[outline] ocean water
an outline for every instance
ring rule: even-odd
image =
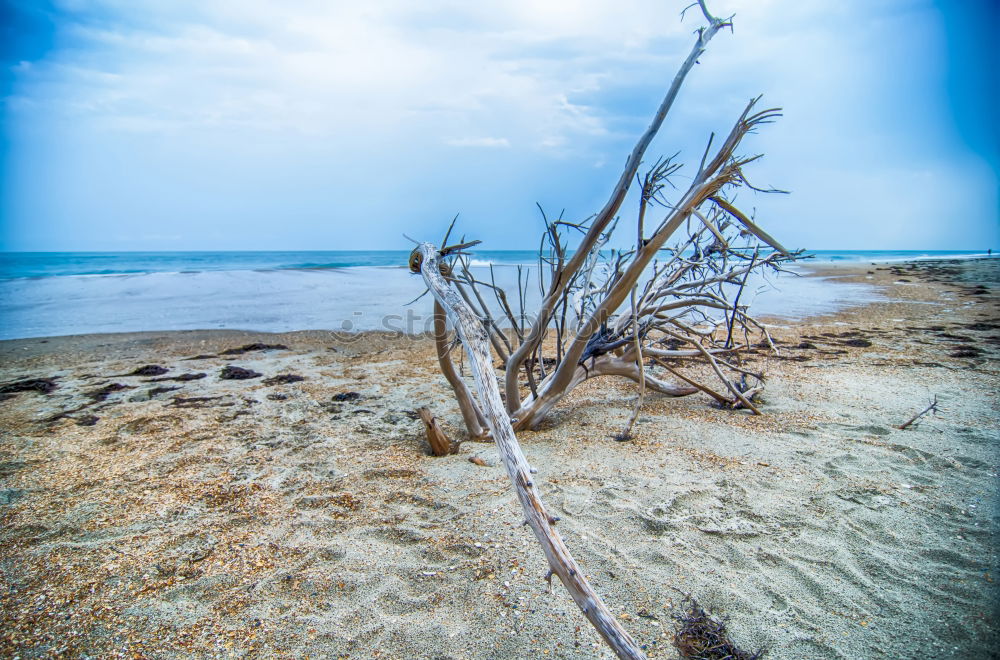
[[[278,332],[321,328],[338,332],[385,330],[414,333],[431,329],[431,301],[428,295],[413,302],[424,290],[421,279],[407,271],[407,251],[305,251],[291,252],[0,253],[0,339],[92,333],[226,328]],[[795,319],[829,312],[878,297],[873,287],[785,274],[751,282],[742,300],[751,303],[751,314]],[[473,252],[472,263],[477,278],[488,281],[491,275],[516,298],[518,269],[536,271],[538,259],[533,251],[482,251]],[[809,262],[880,261],[977,256],[972,252],[818,251]],[[539,298],[538,284],[528,284],[524,306],[530,310]]]

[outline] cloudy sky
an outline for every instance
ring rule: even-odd
[[[3,64],[0,214],[0,250],[406,249],[403,233],[436,241],[454,213],[461,213],[460,230],[496,249],[533,247],[541,227],[535,203],[578,220],[600,208],[628,153],[688,50],[702,18],[693,10],[680,20],[685,0],[484,0],[479,2],[383,0],[352,2],[321,0],[6,0],[0,17]],[[748,139],[743,151],[767,155],[749,171],[754,184],[791,190],[791,196],[741,194],[738,201],[788,246],[816,249],[998,249],[997,54],[986,42],[999,14],[994,0],[883,0],[716,0],[709,7],[718,15],[735,14],[733,32],[719,33],[694,71],[649,156],[680,152],[682,187],[711,132],[725,132],[750,98],[784,108],[785,118]]]

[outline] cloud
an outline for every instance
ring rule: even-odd
[[[483,137],[475,138],[470,137],[466,138],[458,138],[448,139],[444,142],[450,146],[461,147],[507,148],[510,148],[510,142],[505,138]]]
[[[453,0],[347,2],[255,0],[57,0],[55,47],[39,60],[8,64],[15,83],[3,106],[11,144],[3,204],[9,237],[83,239],[79,217],[113,234],[140,216],[180,225],[184,236],[199,236],[203,227],[245,226],[243,247],[293,246],[317,247],[317,236],[345,247],[376,247],[414,223],[432,225],[460,210],[490,247],[520,247],[517,237],[535,232],[534,201],[567,209],[567,217],[584,218],[601,206],[619,168],[690,47],[701,19],[695,10],[678,20],[685,2],[663,4],[660,0],[513,0],[466,3]],[[716,15],[736,14],[734,31],[719,33],[693,71],[649,156],[678,153],[688,165],[698,158],[710,133],[724,133],[749,99],[765,92],[764,103],[784,106],[786,117],[748,141],[747,148],[768,153],[748,174],[762,184],[795,189],[792,197],[745,197],[775,234],[792,234],[795,245],[837,247],[850,228],[869,227],[901,207],[927,224],[953,209],[953,199],[995,200],[995,178],[958,145],[944,90],[946,38],[929,0],[831,3],[815,0],[719,0],[709,3]],[[985,241],[995,213],[967,230]],[[949,240],[945,230],[899,234],[929,240]],[[885,190],[917,203],[887,204]],[[358,215],[376,222],[337,229]],[[983,213],[969,201],[963,212]]]

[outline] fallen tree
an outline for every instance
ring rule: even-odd
[[[753,399],[763,388],[765,373],[743,366],[742,355],[758,343],[774,349],[765,327],[748,314],[742,291],[753,274],[776,269],[795,257],[733,203],[736,190],[752,187],[743,168],[761,156],[742,157],[734,155],[744,136],[780,115],[778,109],[756,109],[759,98],[751,101],[713,155],[711,140],[689,185],[675,200],[667,199],[664,189],[681,166],[670,159],[660,159],[641,179],[635,245],[629,250],[605,250],[620,223],[616,217],[641,164],[645,152],[671,107],[682,83],[712,36],[730,22],[712,17],[700,2],[707,21],[646,132],[639,138],[607,203],[596,215],[580,224],[546,218],[536,278],[544,293],[538,309],[526,315],[520,283],[514,295],[474,274],[464,249],[478,241],[442,247],[448,282],[481,320],[489,342],[503,364],[504,402],[516,430],[537,427],[563,397],[584,381],[603,376],[625,377],[666,396],[683,396],[702,391],[724,406],[760,412]],[[435,304],[435,331],[440,367],[453,388],[470,436],[485,434],[484,413],[456,371],[451,355],[455,345],[449,337],[440,303]],[[567,231],[581,234],[575,250],[568,248]],[[699,364],[709,367],[714,383],[697,374]],[[660,208],[667,211],[654,225],[646,218]],[[515,314],[511,300],[521,300],[521,308]]]
[[[556,519],[546,513],[514,432],[538,426],[568,393],[587,379],[618,375],[640,383],[640,394],[647,389],[672,397],[704,392],[721,405],[760,413],[755,397],[763,387],[765,374],[745,363],[741,356],[758,344],[774,348],[764,326],[751,317],[741,299],[751,274],[778,268],[795,257],[734,204],[736,190],[752,187],[742,169],[758,158],[735,155],[745,135],[780,115],[778,109],[757,109],[758,98],[751,101],[714,152],[711,138],[689,185],[674,199],[667,199],[666,186],[681,166],[670,159],[660,159],[641,177],[637,176],[646,151],[667,116],[685,79],[715,34],[732,22],[711,15],[703,0],[698,5],[707,25],[699,29],[693,47],[672,82],[648,129],[640,136],[606,204],[595,216],[578,223],[544,217],[545,227],[539,252],[541,302],[527,323],[520,276],[516,296],[474,274],[466,250],[479,241],[448,243],[454,222],[439,247],[421,242],[411,255],[410,270],[421,274],[434,299],[434,333],[441,370],[453,389],[470,436],[493,436],[530,526],[542,546],[553,574],[558,576],[580,608],[620,658],[642,658],[644,654],[588,584],[556,530]],[[634,246],[626,250],[607,249],[619,224],[617,215],[634,180],[640,185]],[[475,384],[475,396],[457,370],[451,354],[460,344],[468,357]],[[579,243],[570,251],[567,233],[579,233]],[[654,223],[646,218],[662,208],[664,214]],[[494,369],[493,352],[502,364],[499,376]],[[619,439],[628,439],[635,416]],[[451,339],[447,320],[451,321],[458,340]],[[516,314],[510,300],[520,300]]]

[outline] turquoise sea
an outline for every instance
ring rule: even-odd
[[[224,328],[280,332],[309,329],[421,332],[430,328],[430,302],[427,297],[407,305],[423,291],[421,279],[407,272],[407,251],[262,251],[258,252],[152,252],[0,253],[0,339],[91,333]],[[834,311],[840,307],[873,299],[877,294],[871,287],[782,274],[753,283],[752,313],[797,318]],[[490,264],[498,284],[515,291],[518,267],[536,269],[537,259],[534,251],[474,251],[471,263],[488,280]],[[933,258],[966,258],[984,255],[972,252],[938,251],[827,251],[815,251],[812,258],[801,263],[836,262],[886,262]],[[538,296],[537,285],[528,289],[528,310]]]

